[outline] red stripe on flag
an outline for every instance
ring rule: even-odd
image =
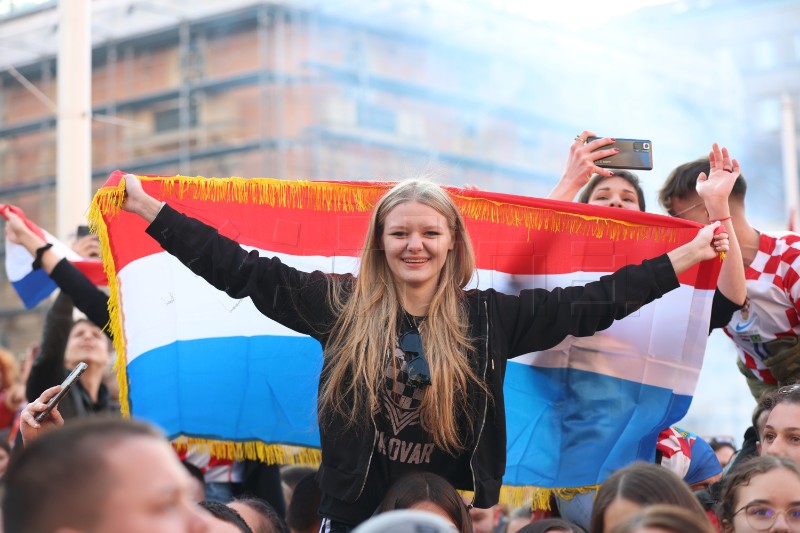
[[[624,239],[612,240],[606,235],[599,236],[576,232],[532,229],[489,220],[475,220],[465,217],[468,230],[475,249],[478,268],[522,275],[561,274],[575,272],[612,272],[625,265],[660,255],[693,238],[699,226],[668,217],[616,209],[602,208],[569,202],[559,202],[477,191],[457,191],[458,195],[485,198],[543,209],[556,214],[573,211],[580,217],[616,217],[631,225],[648,224],[673,230],[678,234],[677,239]],[[171,206],[216,228],[223,234],[245,245],[274,252],[300,256],[338,256],[357,257],[360,253],[370,217],[370,212],[343,212],[268,206],[251,203],[229,203],[187,198],[166,198]],[[136,259],[163,251],[145,232],[147,224],[136,216],[123,212],[117,215],[123,219],[110,226],[109,236],[118,271]],[[696,288],[711,289],[716,286],[717,268],[695,284]],[[161,181],[142,181],[145,190],[157,198],[162,198]],[[681,276],[681,283],[689,284],[698,275],[696,266]]]

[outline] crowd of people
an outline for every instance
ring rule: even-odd
[[[317,339],[324,349],[318,401],[322,460],[318,467],[276,466],[226,460],[172,442],[147,422],[120,419],[110,361],[108,297],[10,210],[3,211],[7,238],[25,247],[62,290],[49,308],[40,344],[31,349],[20,371],[15,357],[0,350],[0,424],[6,433],[0,451],[3,526],[5,533],[100,532],[300,532],[454,531],[475,533],[588,532],[594,533],[800,531],[800,384],[799,346],[800,235],[758,232],[746,219],[744,205],[746,186],[737,161],[715,143],[707,157],[677,167],[665,181],[658,199],[669,215],[700,223],[696,238],[660,256],[623,268],[592,283],[552,290],[533,288],[510,294],[466,288],[476,270],[472,244],[461,214],[444,188],[425,180],[403,180],[386,193],[373,209],[356,276],[301,271],[242,247],[205,224],[148,195],[134,175],[126,175],[124,209],[147,221],[147,233],[195,274],[234,298],[250,298],[260,313],[289,328]],[[677,427],[661,427],[653,463],[636,463],[616,471],[596,490],[553,496],[549,509],[509,508],[499,504],[506,444],[503,384],[506,359],[554,346],[568,336],[591,336],[679,286],[679,274],[725,252],[707,328],[724,328],[740,355],[738,362],[757,404],[740,448],[727,439],[704,440]],[[596,162],[616,153],[613,141],[585,130],[572,143],[564,175],[549,198],[644,211],[644,194],[634,172],[599,167]],[[404,462],[385,452],[379,433],[425,450],[425,461]],[[60,390],[60,383],[80,361],[89,366],[63,400],[38,423],[35,417]],[[96,237],[85,236],[74,244],[82,257],[99,256]],[[387,404],[401,405],[414,416],[399,425],[387,409]],[[75,320],[75,307],[86,316]]]

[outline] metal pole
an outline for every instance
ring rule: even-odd
[[[91,199],[91,68],[90,0],[60,0],[58,8],[59,20],[59,47],[57,61],[57,157],[56,180],[56,209],[57,235],[64,240],[79,225],[84,223],[84,215]]]
[[[795,116],[795,107],[792,99],[788,94],[784,94],[782,101],[782,155],[785,191],[786,198],[785,202],[789,229],[793,231],[800,231],[800,215],[798,211],[800,204],[798,190],[798,167]]]
[[[190,162],[189,149],[189,130],[191,126],[191,112],[190,108],[191,104],[190,85],[191,81],[188,74],[190,57],[191,36],[189,22],[188,20],[182,18],[179,25],[179,39],[180,75],[181,79],[180,83],[178,104],[179,114],[179,129],[180,133],[179,150],[179,173],[186,175],[190,173],[189,166]]]

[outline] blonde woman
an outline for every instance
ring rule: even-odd
[[[134,176],[127,174],[125,209],[149,221],[148,234],[197,274],[233,298],[249,298],[262,313],[285,326],[319,340],[324,354],[318,401],[322,462],[316,478],[321,488],[322,531],[347,532],[371,516],[391,484],[405,474],[423,471],[437,473],[459,489],[475,490],[471,505],[487,508],[497,503],[505,466],[506,434],[502,384],[508,358],[557,345],[566,335],[589,336],[678,286],[677,274],[728,249],[727,234],[713,235],[716,224],[702,228],[693,241],[640,265],[631,266],[582,287],[524,290],[518,295],[505,295],[492,290],[464,290],[476,270],[472,246],[460,213],[446,191],[429,181],[403,180],[383,196],[374,209],[361,254],[359,276],[301,272],[282,264],[278,258],[263,258],[148,195]]]

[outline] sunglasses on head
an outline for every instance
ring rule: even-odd
[[[431,384],[431,375],[429,366],[427,360],[424,358],[422,340],[420,334],[415,328],[404,333],[400,336],[399,343],[400,348],[406,355],[409,358],[406,363],[407,371],[411,384],[417,387],[427,386]]]

